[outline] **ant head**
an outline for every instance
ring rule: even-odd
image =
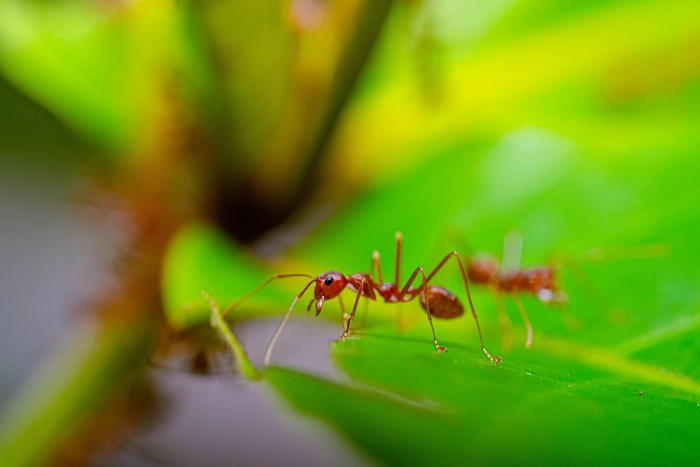
[[[525,283],[525,287],[533,291],[541,302],[546,305],[564,306],[569,300],[565,293],[558,288],[555,278],[555,269],[550,267],[532,268],[523,274]]]
[[[470,280],[476,283],[484,284],[488,283],[498,275],[499,271],[499,266],[498,262],[495,258],[488,256],[477,256],[469,261],[467,265],[467,275]]]
[[[547,288],[542,288],[537,290],[536,294],[538,299],[544,304],[550,306],[550,305],[561,306],[565,305],[568,301],[568,297],[563,291],[559,290],[554,290]]]
[[[556,284],[555,277],[555,270],[551,267],[534,267],[526,270],[522,272],[519,285],[522,289],[530,291],[536,294],[539,300],[546,304],[549,304],[556,301],[556,295],[559,290]]]
[[[335,298],[344,290],[347,285],[347,279],[342,273],[335,271],[331,271],[319,275],[316,279],[316,284],[314,292],[314,296],[316,301],[316,309],[317,315],[321,312],[323,301]]]

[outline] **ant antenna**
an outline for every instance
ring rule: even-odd
[[[280,324],[279,324],[268,345],[265,352],[263,363],[266,367],[270,361],[273,348],[282,330],[289,318],[296,304],[301,298],[312,284],[316,283],[316,278],[312,278],[312,279],[295,298]],[[300,274],[295,274],[294,276],[300,276]],[[303,275],[303,276],[312,277],[312,276]],[[267,283],[271,282],[268,279]]]
[[[471,246],[464,233],[460,228],[453,224],[452,224],[447,227],[445,235],[449,243],[452,244],[457,245],[458,248],[465,256],[470,258],[474,256],[476,253],[475,249]]]
[[[395,283],[397,287],[400,282],[400,276],[399,278],[400,270],[401,247],[402,241],[402,232],[396,232],[395,237],[396,243],[395,266]],[[381,283],[381,278],[380,281]]]
[[[273,276],[241,298],[236,302],[225,309],[222,313],[222,317],[226,317],[228,313],[232,311],[259,291],[273,281],[279,279],[294,277],[305,277],[313,279],[315,278],[311,275],[298,273],[295,274],[280,274]]]
[[[516,231],[509,231],[504,238],[503,252],[500,271],[507,272],[519,271],[521,261],[523,246],[523,235]]]

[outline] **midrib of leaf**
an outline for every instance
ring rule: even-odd
[[[242,346],[235,337],[222,315],[219,307],[215,301],[206,291],[202,291],[202,295],[209,303],[211,312],[210,325],[219,332],[222,339],[228,346],[236,358],[234,358],[242,374],[249,380],[258,380],[262,377],[262,373],[255,369]]]
[[[590,367],[600,369],[635,380],[689,393],[700,397],[700,383],[686,376],[672,373],[661,368],[625,358],[617,348],[603,349],[545,336],[540,334],[537,341],[538,350],[555,354],[563,358],[582,363]],[[674,334],[672,326],[667,326],[668,333],[664,336],[653,333],[633,339],[621,345],[623,352],[627,346],[631,349],[640,348],[643,341],[647,345],[670,337]],[[692,324],[700,327],[700,318],[694,318]]]
[[[678,337],[700,328],[700,313],[688,316],[682,316],[675,320],[663,326],[653,329],[647,333],[628,340],[614,347],[613,350],[616,354],[625,355],[633,354],[652,347],[670,339]]]

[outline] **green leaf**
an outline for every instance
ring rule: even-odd
[[[621,378],[619,374],[583,365],[575,359],[559,358],[546,352],[519,353],[500,366],[489,363],[472,350],[453,346],[444,356],[430,351],[430,346],[383,337],[367,336],[334,345],[334,359],[356,382],[348,386],[275,368],[266,373],[267,378],[297,410],[327,422],[377,460],[387,464],[417,464],[474,463],[492,465],[528,462],[583,464],[606,462],[628,465],[667,462],[686,463],[696,457],[692,446],[700,439],[697,402],[688,399],[688,394],[646,382],[631,375]],[[695,398],[700,394],[696,385]]]
[[[548,257],[559,251],[561,281],[570,298],[567,310],[579,326],[570,326],[565,316],[527,296],[522,299],[534,328],[533,349],[524,350],[525,331],[511,297],[503,297],[512,320],[513,351],[505,351],[499,337],[496,303],[489,291],[471,284],[487,348],[504,359],[503,365],[492,364],[482,355],[472,318],[467,316],[450,321],[434,320],[438,340],[449,349],[444,356],[435,352],[425,314],[415,302],[404,306],[401,329],[394,326],[391,305],[371,304],[364,329],[358,326],[350,340],[332,345],[333,360],[352,380],[346,385],[272,367],[262,375],[299,411],[327,422],[367,454],[385,464],[469,461],[490,464],[542,461],[589,464],[603,462],[634,463],[683,462],[694,458],[693,446],[700,440],[700,375],[697,369],[700,295],[696,287],[700,276],[694,263],[700,253],[692,240],[700,233],[700,224],[689,208],[700,203],[693,181],[700,172],[691,151],[669,152],[666,158],[607,159],[567,138],[542,129],[526,128],[508,134],[490,146],[484,142],[445,147],[437,160],[399,182],[369,193],[297,248],[294,254],[320,266],[348,273],[367,270],[372,249],[381,251],[385,277],[393,274],[393,231],[403,230],[402,280],[419,264],[430,270],[456,243],[499,255],[504,235],[514,228],[525,238],[523,266],[546,264]],[[463,299],[465,294],[455,267],[449,263],[435,278]],[[443,194],[440,204],[417,187],[439,186]],[[382,220],[370,229],[357,228],[375,217]],[[330,301],[323,306],[326,314],[335,315]],[[472,160],[459,156],[469,150]],[[275,307],[282,312],[285,300]]]
[[[187,5],[175,7],[168,2],[151,2],[141,5],[99,5],[92,2],[24,2],[5,0],[0,3],[0,71],[22,91],[45,107],[87,140],[126,157],[130,151],[152,142],[159,117],[168,110],[167,94],[162,91],[173,84],[165,77],[177,74],[177,84],[193,105],[210,100],[212,79]]]

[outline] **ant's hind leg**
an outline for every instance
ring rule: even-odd
[[[343,329],[345,329],[346,323],[349,317],[347,313],[346,312],[342,298],[339,294],[338,298],[341,311],[341,322]]]
[[[532,337],[533,333],[531,324],[523,306],[520,296],[517,292],[513,292],[513,296],[516,303],[519,311],[526,327],[527,334],[527,338],[526,342],[525,347],[529,349],[532,344]]]
[[[474,307],[467,279],[467,275],[462,262],[457,253],[458,252],[452,251],[445,256],[424,280],[423,287],[425,288],[427,284],[434,276],[447,262],[450,258],[454,258],[457,263],[468,300],[472,315],[476,325],[480,341],[481,348],[484,353],[492,362],[501,363],[502,359],[498,356],[491,355],[487,350],[484,345],[483,339],[477,314]],[[415,271],[402,291],[400,293],[401,297],[407,292],[409,286],[415,277]]]
[[[400,302],[396,305],[395,320],[395,325],[397,332],[402,333],[405,331],[404,326],[402,318],[403,314],[403,307],[401,302]]]
[[[510,325],[510,320],[502,297],[499,293],[494,291],[493,293],[497,311],[498,320],[501,331],[502,347],[505,352],[509,352],[512,347],[512,335]]]
[[[424,269],[421,266],[417,269],[420,271],[422,280],[422,292],[421,292],[424,296],[424,300],[426,305],[426,309],[427,315],[431,328],[433,338],[436,348],[439,353],[444,353],[448,350],[444,347],[439,345],[436,336],[432,320],[432,314],[430,308],[427,290],[428,290],[427,281]]]
[[[577,331],[581,329],[582,325],[581,321],[572,314],[568,307],[567,303],[558,303],[554,302],[554,307],[561,313],[562,321],[565,327],[571,331]],[[613,312],[620,311],[620,313],[625,313],[622,311],[613,309]]]
[[[367,326],[367,319],[369,311],[369,302],[370,301],[366,300],[364,302],[361,321],[356,325],[356,329],[365,329]]]
[[[400,283],[401,250],[402,248],[402,232],[396,232],[395,237],[396,242],[395,261],[395,271],[394,284],[398,287]],[[395,320],[395,324],[396,328],[399,333],[403,332],[402,315],[403,309],[400,301],[396,308]],[[382,283],[381,275],[379,279]]]
[[[351,313],[347,320],[345,327],[344,332],[340,339],[342,340],[348,337],[350,331],[350,327],[351,323],[355,316],[359,301],[360,297],[362,296],[362,292],[364,287],[370,287],[366,279],[363,279],[359,286]]]

